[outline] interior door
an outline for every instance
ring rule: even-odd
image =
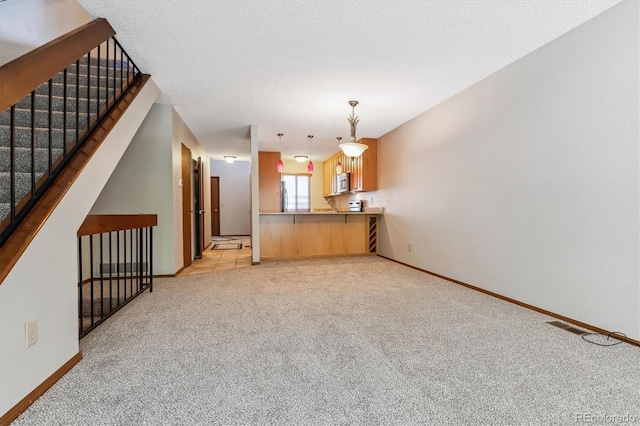
[[[199,189],[198,192],[198,202],[199,208],[198,212],[199,216],[199,225],[200,253],[202,254],[206,245],[207,239],[205,239],[205,225],[204,220],[205,220],[204,191],[204,170],[201,156],[197,160],[198,168],[197,166],[198,172]]]
[[[212,236],[220,236],[220,200],[219,177],[211,177],[211,230]]]
[[[202,231],[204,227],[202,222],[203,212],[201,203],[202,201],[202,166],[201,159],[199,156],[197,160],[192,160],[193,164],[193,182],[194,208],[193,212],[194,218],[194,232],[195,242],[194,246],[195,250],[194,256],[197,260],[202,258],[203,245]]]
[[[183,227],[183,266],[186,267],[192,264],[191,235],[191,215],[192,211],[191,206],[191,167],[192,165],[191,150],[182,143],[182,168],[181,172],[182,188],[182,205]]]

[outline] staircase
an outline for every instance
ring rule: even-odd
[[[113,43],[105,42],[98,50],[98,54],[87,54],[40,86],[9,109],[0,114],[0,247],[9,235],[68,160],[73,155],[101,118],[140,73],[113,38]]]

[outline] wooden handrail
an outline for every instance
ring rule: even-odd
[[[134,214],[132,215],[88,215],[83,223],[80,227],[77,233],[78,236],[83,236],[123,230],[149,227],[157,225],[157,214]]]
[[[42,84],[50,79],[107,39],[115,35],[115,31],[104,18],[98,18],[4,65],[0,69],[0,112],[4,111],[18,102]]]

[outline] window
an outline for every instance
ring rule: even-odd
[[[310,212],[310,176],[302,174],[284,174],[282,175],[284,202],[286,206],[286,211],[295,212]]]

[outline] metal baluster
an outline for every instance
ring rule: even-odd
[[[97,48],[97,94],[96,98],[97,110],[97,118],[96,122],[98,122],[102,115],[101,113],[100,102],[100,74],[101,52],[101,43]]]
[[[133,269],[134,261],[133,256],[134,258],[133,243],[133,231],[131,228],[129,231],[130,236],[129,240],[130,246],[130,262],[131,268],[129,284],[130,286],[130,297],[133,296],[133,280],[134,276]]]
[[[104,290],[103,292],[104,284],[103,277],[105,272],[101,269],[104,263],[103,260],[103,232],[99,236],[99,240],[100,246],[99,250],[100,256],[100,264],[99,262],[100,268],[99,267],[100,275],[100,318],[103,319],[104,317]]]
[[[83,272],[82,241],[82,237],[78,237],[78,288],[79,286],[78,295],[78,310],[79,330],[79,334],[82,335],[83,331]]]
[[[50,180],[52,173],[52,166],[53,162],[52,155],[53,135],[52,96],[52,87],[53,83],[51,78],[48,83],[48,124],[49,128],[48,153],[48,179]]]
[[[91,54],[89,51],[87,54],[87,124],[86,128],[85,137],[87,136],[91,127],[91,98],[90,93],[91,85],[90,78],[91,80],[90,63]]]
[[[124,83],[123,76],[123,67],[124,53],[121,47],[120,48],[120,73],[121,83],[120,87],[121,93],[120,95],[122,95],[123,87]]]
[[[110,231],[109,234],[109,311],[110,313],[113,309],[112,303],[113,299],[112,288],[113,283],[112,256],[112,231]]]
[[[116,257],[117,257],[116,261],[117,283],[117,305],[119,308],[120,304],[120,261],[119,263],[120,257],[120,231],[116,231]]]
[[[139,252],[138,259],[139,277],[137,291],[140,292],[143,287],[143,262],[144,258],[143,253],[144,246],[143,245],[143,228],[138,228],[138,254]]]
[[[93,265],[94,261],[93,256],[93,235],[89,235],[89,242],[90,248],[89,246],[90,254],[89,252],[90,262],[90,276],[89,280],[90,288],[90,310],[91,320],[90,323],[92,328],[94,324],[94,288],[93,284],[94,276],[94,270]]]
[[[149,226],[149,284],[150,292],[154,291],[153,290],[153,228]]]
[[[63,127],[62,125],[63,131],[63,156],[66,157],[67,151],[67,112],[68,114],[67,107],[67,97],[68,71],[65,67],[63,74]]]
[[[36,100],[36,95],[35,91],[31,91],[31,121],[32,125],[31,132],[31,197],[33,198],[35,195],[36,177],[35,179],[36,173],[35,159],[36,157],[36,131],[35,133],[36,125],[36,110],[35,106]]]
[[[127,266],[126,262],[127,248],[127,239],[126,230],[123,230],[123,242],[124,272],[124,280],[123,284],[124,294],[124,300],[126,303],[127,297],[127,280],[126,282],[127,274]]]
[[[15,217],[15,200],[16,196],[15,191],[15,154],[16,134],[15,136],[16,118],[15,105],[10,108],[10,177],[10,220],[13,221]]]
[[[114,37],[114,42],[113,63],[113,98],[114,104],[116,101],[116,52],[117,42]]]
[[[109,85],[109,39],[107,39],[106,42],[106,60],[105,81],[105,100],[107,109],[108,109],[109,103],[108,89]]]
[[[80,99],[80,82],[79,75],[80,71],[79,66],[79,60],[76,60],[76,128],[76,132],[75,141],[77,146],[79,139],[79,123],[80,113],[79,109]]]

